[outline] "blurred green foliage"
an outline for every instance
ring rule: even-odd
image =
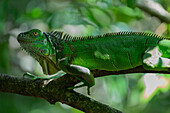
[[[64,31],[70,34],[82,36],[87,35],[97,35],[110,32],[127,31],[144,31],[155,32],[162,25],[161,21],[157,18],[145,13],[137,7],[137,0],[14,0],[1,0],[0,3],[0,73],[5,73],[22,76],[23,72],[29,71],[33,73],[39,74],[41,70],[36,62],[24,52],[20,50],[19,43],[15,40],[18,33],[34,28],[40,29],[44,31],[59,30]],[[129,75],[113,76],[109,76],[96,79],[96,85],[92,89],[92,93],[91,97],[101,102],[109,104],[111,106],[127,113],[142,113],[140,112],[149,113],[170,113],[170,97],[169,82],[166,88],[160,87],[156,89],[148,99],[143,99],[144,92],[147,88],[144,79],[144,74],[127,74]],[[53,113],[80,113],[80,111],[65,105],[58,103],[51,105],[46,101],[42,99],[11,94],[0,92],[0,113],[44,113],[48,112]],[[170,4],[169,0],[153,0],[159,3],[168,11],[170,11]],[[169,36],[170,32],[170,24],[165,23],[163,35]],[[84,87],[76,90],[82,93],[86,94]],[[170,76],[162,75],[163,79],[170,81]],[[150,75],[160,80],[161,78],[155,75]],[[153,86],[157,85],[150,79],[149,79]]]

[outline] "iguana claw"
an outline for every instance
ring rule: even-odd
[[[39,77],[35,75],[28,72],[27,72],[25,73],[24,73],[23,77],[24,79],[26,75],[27,76],[31,77],[31,78],[33,81],[38,80],[43,78],[41,77]]]
[[[68,90],[72,90],[76,88],[81,88],[79,87],[87,86],[87,92],[89,96],[90,94],[90,87],[87,83],[83,83],[82,85],[71,87],[68,88]]]
[[[35,75],[28,72],[24,73],[23,78],[26,76],[30,76],[33,81],[37,80],[41,80],[39,79],[44,80],[57,79],[66,74],[65,72],[60,72],[59,70],[59,72],[53,75],[45,77],[40,77]]]

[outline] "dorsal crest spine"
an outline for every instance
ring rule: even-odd
[[[129,35],[136,36],[148,36],[157,38],[170,40],[170,38],[165,38],[167,37],[157,35],[157,34],[145,32],[131,32],[127,31],[121,32],[105,33],[107,34],[92,36],[94,35],[88,36],[72,36],[66,33],[60,32],[61,31],[57,31],[53,32],[50,32],[49,34],[54,36],[61,40],[68,41],[74,41],[72,42],[79,40],[84,41],[86,39],[93,40],[91,39],[98,38],[106,37],[115,36],[131,36]]]

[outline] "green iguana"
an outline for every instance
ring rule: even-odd
[[[38,29],[34,29],[27,32],[21,33],[18,35],[17,39],[23,49],[24,49],[39,62],[42,67],[44,75],[53,75],[53,76],[45,79],[57,78],[67,73],[74,76],[85,84],[78,86],[72,88],[75,88],[84,86],[88,86],[88,94],[90,93],[89,88],[93,86],[95,82],[93,75],[90,70],[99,69],[97,70],[116,71],[125,70],[137,67],[138,66],[143,66],[147,70],[167,71],[170,72],[170,39],[165,37],[150,33],[138,32],[124,32],[108,33],[103,35],[97,36],[93,36],[79,37],[71,36],[62,32],[57,31],[49,33],[47,32],[42,32]],[[32,76],[34,80],[40,78],[29,73],[26,73],[26,75]],[[58,73],[61,69],[63,73]]]

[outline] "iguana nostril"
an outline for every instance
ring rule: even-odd
[[[19,37],[23,36],[22,35],[21,32],[18,36]]]
[[[23,37],[23,33],[21,33],[17,36],[19,37]]]

